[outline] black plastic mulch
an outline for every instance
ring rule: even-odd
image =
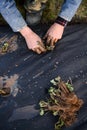
[[[64,126],[63,130],[86,130],[87,128],[87,25],[73,25],[75,26],[70,26],[66,28],[62,39],[57,43],[55,48],[53,51],[43,54],[39,55],[27,49],[24,39],[18,34],[18,41],[17,39],[18,48],[17,50],[10,53],[3,54],[5,55],[0,54],[0,76],[3,77],[7,76],[8,77],[12,76],[16,74],[20,76],[19,77],[17,81],[18,83],[18,92],[15,97],[11,94],[10,96],[6,97],[4,97],[0,96],[0,130],[54,130],[54,125],[55,123],[58,119],[58,117],[53,117],[51,113],[47,113],[46,115],[42,116],[39,115],[39,104],[38,106],[39,101],[43,99],[45,100],[48,95],[48,89],[51,85],[50,80],[58,76],[59,76],[65,81],[67,81],[70,77],[72,80],[73,85],[75,90],[75,92],[79,97],[83,99],[84,103],[83,107],[80,110],[77,115],[78,119],[76,123],[71,126],[72,127],[66,128]],[[0,38],[4,37],[5,35],[8,39],[9,38],[14,35],[16,35],[7,27],[0,27]],[[47,29],[48,28],[44,25],[42,26],[38,26],[34,28],[35,32],[36,32],[42,37]]]

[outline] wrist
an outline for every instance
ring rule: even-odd
[[[27,26],[24,27],[19,31],[24,38],[30,37],[29,36],[32,32],[32,30]]]
[[[67,27],[66,26],[68,22],[68,21],[59,16],[58,16],[55,21],[55,23],[62,25],[63,27]]]

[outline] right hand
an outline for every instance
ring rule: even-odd
[[[28,27],[27,26],[25,27],[24,28],[20,30],[20,32],[25,39],[27,44],[28,48],[39,54],[41,54],[41,53],[46,51],[45,47],[40,37],[36,34]]]
[[[55,43],[62,38],[62,37],[64,30],[64,26],[61,25],[57,23],[54,23],[48,30],[44,37],[45,40],[46,38],[46,41],[47,45],[54,46],[55,46]]]

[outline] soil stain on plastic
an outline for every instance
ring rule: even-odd
[[[10,94],[13,95],[14,98],[17,94],[18,92],[18,81],[17,80],[19,76],[17,74],[13,74],[15,75],[9,77],[7,76],[2,77],[1,75],[0,80],[0,92],[1,96],[9,96]]]

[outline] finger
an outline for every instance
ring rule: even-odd
[[[52,37],[51,41],[50,45],[51,43],[51,46],[54,46],[57,41],[56,37],[54,40]]]
[[[46,43],[49,45],[50,45],[51,39],[50,35],[49,37],[48,35]]]
[[[50,45],[53,46],[54,46],[55,42],[54,44],[54,39],[52,38],[50,42]]]
[[[39,40],[38,44],[39,44],[38,48],[42,51],[40,52],[45,52],[46,50],[44,45],[42,41],[40,42]]]
[[[38,42],[38,46],[39,44],[38,48],[39,48],[41,52],[46,52],[46,49],[42,41],[40,42]]]
[[[42,38],[45,39],[46,39],[48,35],[47,32],[46,35]]]
[[[42,52],[46,52],[46,49],[41,46],[39,46],[40,51]]]
[[[38,47],[36,50],[37,54],[41,54],[41,51]]]
[[[37,41],[39,46],[38,45],[38,49],[42,52],[45,52],[46,50],[46,49],[42,41]]]
[[[45,50],[45,47],[42,41],[37,41],[39,46],[43,47]]]
[[[41,54],[41,50],[37,48],[35,48],[32,50],[38,54]]]
[[[55,41],[55,43],[59,40],[55,38],[54,43]]]

